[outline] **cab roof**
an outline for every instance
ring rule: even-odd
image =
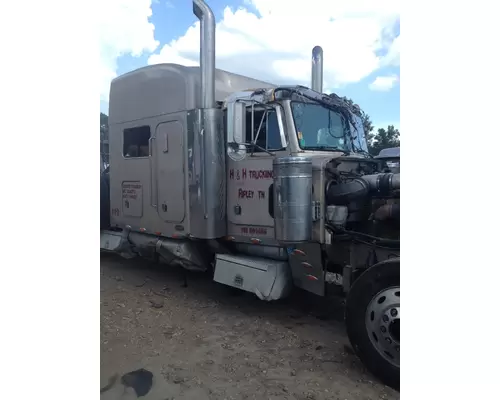
[[[195,109],[201,107],[200,95],[201,91],[200,86],[201,79],[199,67],[189,67],[176,64],[157,64],[138,69],[115,78],[111,83],[109,106],[109,123],[114,124],[132,121],[160,115]],[[272,84],[222,70],[215,69],[215,93],[216,101],[223,101],[229,94],[249,89],[272,88],[277,87]]]

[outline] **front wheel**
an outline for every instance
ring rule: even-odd
[[[346,323],[348,337],[356,353],[371,373],[376,376],[389,386],[399,390],[400,380],[400,276],[399,259],[395,260],[388,260],[373,266],[363,273],[354,283],[347,296],[346,309]]]

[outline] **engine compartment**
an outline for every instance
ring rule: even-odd
[[[400,175],[385,171],[377,160],[373,159],[360,160],[341,157],[330,161],[326,166],[325,171],[327,182],[325,188],[326,209],[325,228],[330,233],[329,244],[325,246],[327,271],[341,273],[344,267],[348,265],[355,269],[363,270],[380,261],[395,256],[399,256],[400,238]]]

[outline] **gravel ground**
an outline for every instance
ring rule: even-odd
[[[204,274],[189,273],[187,287],[183,287],[183,273],[177,269],[153,265],[142,260],[126,260],[113,256],[101,255],[101,399],[137,399],[137,392],[130,385],[130,379],[119,378],[125,374],[142,368],[153,373],[152,386],[142,400],[215,399],[350,399],[399,399],[399,393],[381,384],[364,369],[361,363],[352,353],[345,335],[340,301],[327,301],[297,292],[284,302],[266,303],[251,295],[214,283]],[[107,385],[112,387],[102,392]]]

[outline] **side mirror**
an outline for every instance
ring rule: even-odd
[[[235,101],[228,104],[227,117],[227,135],[228,135],[227,139],[228,143],[245,143],[246,135],[246,104],[243,102],[239,102]]]
[[[227,150],[229,157],[235,161],[242,161],[246,156],[246,146],[244,145],[246,138],[246,103],[234,101],[228,103],[227,108]]]

